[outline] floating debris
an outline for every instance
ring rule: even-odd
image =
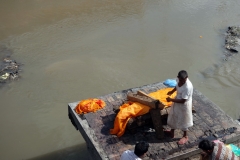
[[[15,80],[19,78],[21,76],[19,76],[20,66],[23,65],[16,62],[16,61],[11,59],[8,57],[4,58],[3,58],[2,62],[0,64],[0,83],[4,83],[8,81],[9,80]]]
[[[225,48],[231,52],[232,53],[238,53],[238,51],[237,47],[239,46],[240,38],[240,26],[231,26],[229,27],[228,28],[228,29],[226,33],[227,33],[225,39]]]
[[[0,76],[1,81],[2,80],[4,80],[8,79],[10,74],[8,73],[6,73]]]

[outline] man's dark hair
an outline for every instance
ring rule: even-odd
[[[213,142],[210,141],[206,139],[205,139],[201,141],[200,142],[198,146],[199,148],[206,151],[209,150],[213,150],[214,146]]]
[[[183,70],[179,71],[179,72],[177,77],[181,79],[184,79],[188,77],[188,75],[187,71]]]
[[[149,145],[147,142],[143,141],[139,142],[135,145],[134,153],[139,157],[142,157],[140,156],[144,155],[144,153],[146,153],[148,151]]]

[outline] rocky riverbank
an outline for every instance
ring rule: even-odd
[[[18,73],[22,70],[21,69],[22,64],[16,62],[16,60],[12,59],[11,56],[12,52],[10,50],[3,46],[0,46],[0,57],[1,55],[0,64],[0,86],[4,85],[3,84],[13,80],[16,80],[20,78],[20,74]]]
[[[234,54],[239,52],[240,48],[239,49],[240,43],[240,26],[229,26],[227,32],[226,30],[225,43],[225,47],[227,50],[226,54],[224,55],[227,57],[232,56]],[[225,60],[227,60],[226,58]]]

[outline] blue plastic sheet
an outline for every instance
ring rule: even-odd
[[[174,87],[178,84],[177,83],[175,79],[169,79],[165,80],[163,84],[169,87]]]

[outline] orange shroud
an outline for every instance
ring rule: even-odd
[[[165,89],[161,89],[155,92],[153,92],[149,94],[148,95],[156,99],[157,99],[165,105],[164,109],[165,108],[170,107],[172,104],[172,102],[167,102],[166,99],[168,97],[175,98],[176,96],[176,92],[174,92],[171,96],[167,95],[168,92],[173,90],[173,88],[163,88]]]
[[[110,129],[110,134],[115,134],[119,137],[123,135],[125,131],[127,123],[128,123],[129,119],[135,117],[148,113],[150,109],[151,108],[147,106],[139,103],[137,102],[129,102],[127,103],[126,103],[121,106],[120,105],[120,110],[115,119],[114,124],[114,128],[112,129]],[[156,99],[160,100],[166,107],[165,108],[172,105],[172,102],[167,102],[166,99],[168,97],[167,93],[173,89],[174,88],[165,88],[149,94],[151,96]],[[172,98],[176,96],[176,92],[170,96]]]
[[[94,112],[105,107],[105,102],[103,100],[97,99],[88,99],[80,101],[78,105],[77,105],[75,109],[76,113],[81,114],[92,112]]]
[[[148,113],[150,109],[151,108],[147,106],[139,103],[138,102],[134,102],[134,103],[129,102],[124,104],[120,107],[120,110],[115,119],[114,124],[114,128],[110,130],[111,135],[112,134],[116,134],[119,137],[123,135],[124,134],[127,123],[128,122],[130,118],[135,117]]]

